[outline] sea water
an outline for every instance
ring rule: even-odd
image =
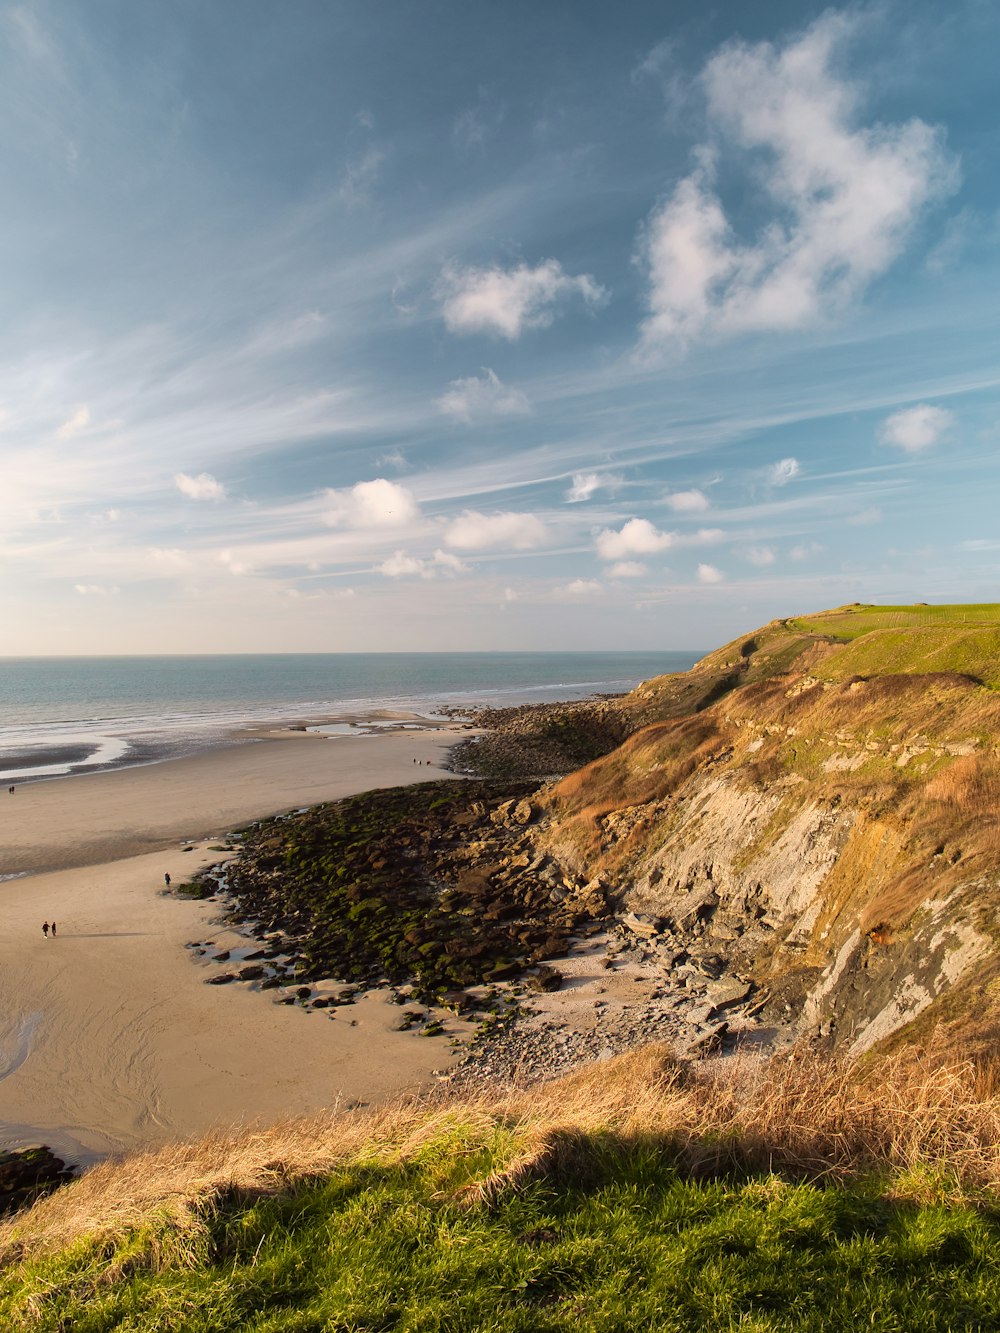
[[[7,783],[68,776],[190,753],[243,727],[390,709],[429,715],[442,708],[569,700],[627,691],[645,678],[688,669],[701,654],[694,652],[504,653],[293,654],[123,657],[0,658],[0,780]]]

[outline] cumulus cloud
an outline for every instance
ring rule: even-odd
[[[75,584],[74,589],[77,594],[85,596],[101,596],[118,594],[119,590],[117,586],[110,586],[91,584]]]
[[[426,576],[427,572],[426,562],[420,558],[412,556],[401,550],[397,550],[394,554],[375,567],[378,572],[389,578],[397,578],[411,576]]]
[[[722,571],[712,565],[704,563],[700,563],[697,568],[697,577],[700,583],[708,585],[717,584],[724,581],[725,576]]]
[[[622,483],[622,477],[616,474],[584,473],[573,473],[572,483],[566,495],[568,503],[578,503],[588,500],[597,490],[604,489],[614,492]]]
[[[879,439],[883,443],[898,447],[909,453],[919,453],[934,446],[953,426],[955,418],[948,410],[928,404],[919,404],[911,408],[901,410],[889,416],[879,428]]]
[[[622,578],[631,578],[640,577],[648,572],[647,567],[644,563],[636,561],[619,561],[610,567],[608,572],[611,577]]]
[[[226,493],[223,485],[212,474],[204,473],[193,476],[182,472],[174,475],[174,483],[181,492],[189,498],[197,500],[218,500],[224,498]]]
[[[399,528],[419,519],[420,511],[412,493],[406,488],[383,477],[370,481],[362,482],[349,489],[327,489],[325,493],[328,503],[324,519],[332,526],[344,526],[362,529]]]
[[[643,327],[644,344],[808,326],[857,296],[898,257],[916,218],[928,202],[954,188],[957,174],[938,130],[917,119],[890,124],[860,125],[861,91],[834,67],[857,21],[847,15],[826,14],[786,46],[730,41],[707,64],[700,78],[714,140],[702,146],[697,167],[649,217],[641,252],[649,272],[649,315]],[[717,189],[716,164],[720,144],[730,151],[759,154],[767,168],[763,180],[770,214],[749,242],[735,233]]]
[[[502,512],[490,515],[469,510],[453,520],[446,529],[445,538],[446,544],[459,549],[478,550],[493,547],[505,547],[519,550],[532,549],[542,545],[549,539],[549,533],[544,523],[534,515],[520,512]]]
[[[685,513],[702,512],[708,509],[710,502],[701,490],[693,489],[691,490],[674,492],[664,496],[664,503],[676,513]]]
[[[789,457],[771,464],[766,470],[766,478],[769,484],[776,486],[784,486],[801,474],[801,467],[797,459],[793,457]]]
[[[530,404],[525,394],[504,384],[491,368],[483,367],[483,376],[464,378],[452,381],[447,392],[438,399],[438,404],[442,411],[456,419],[465,422],[495,416],[525,415],[530,412]]]
[[[556,590],[557,595],[565,594],[574,597],[589,597],[601,592],[602,586],[599,581],[593,580],[576,579]]]
[[[576,294],[593,307],[607,298],[604,289],[588,274],[575,276],[565,273],[558,261],[549,259],[532,268],[524,263],[508,271],[498,267],[449,267],[442,274],[437,291],[446,325],[454,333],[492,333],[515,341],[527,329],[546,327],[553,322],[556,304]]]
[[[686,534],[658,530],[648,519],[634,518],[627,521],[619,531],[608,529],[601,531],[596,538],[596,547],[601,559],[616,561],[632,555],[648,555],[677,547],[710,544],[723,540],[725,533],[719,529],[699,529],[696,533]]]
[[[773,548],[765,545],[755,545],[744,549],[742,553],[744,559],[749,563],[758,567],[765,567],[773,564],[776,558],[776,554]]]
[[[802,561],[807,560],[824,551],[825,547],[822,544],[814,542],[796,544],[790,549],[789,554],[791,558],[796,561]]]
[[[61,440],[69,439],[85,430],[91,423],[90,409],[85,405],[81,405],[73,415],[60,425],[56,432],[56,437]]]
[[[432,578],[441,572],[452,575],[469,572],[469,566],[459,558],[451,553],[437,549],[430,560],[412,556],[403,550],[399,550],[375,567],[376,571],[387,577],[394,578],[418,576],[424,578]]]

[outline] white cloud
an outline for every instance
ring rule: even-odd
[[[505,512],[489,515],[469,510],[453,520],[446,529],[445,540],[447,545],[461,549],[476,550],[492,547],[507,547],[520,550],[531,549],[543,545],[549,538],[548,530],[543,522],[531,513]]]
[[[678,547],[710,544],[723,540],[725,535],[721,529],[702,529],[690,534],[660,531],[650,521],[643,518],[634,518],[627,521],[619,531],[605,529],[596,536],[596,549],[603,560],[617,560],[632,555],[647,555]]]
[[[553,321],[555,303],[568,296],[580,295],[588,305],[597,305],[607,297],[604,289],[589,275],[572,276],[565,273],[557,260],[549,259],[532,268],[524,264],[508,271],[498,267],[478,268],[449,267],[442,274],[437,291],[446,325],[454,333],[493,333],[515,341],[526,329],[546,327]]]
[[[571,486],[566,495],[567,503],[577,503],[586,501],[597,491],[601,489],[616,491],[623,483],[623,479],[619,474],[599,473],[573,473]]]
[[[676,513],[687,513],[702,512],[708,509],[710,502],[701,490],[693,489],[691,490],[674,492],[664,497],[664,503]]]
[[[773,564],[776,558],[776,554],[773,548],[765,545],[756,545],[746,548],[742,553],[744,559],[749,563],[758,567],[765,567]]]
[[[789,553],[792,560],[799,561],[803,561],[809,559],[825,550],[825,548],[822,544],[815,542],[797,544],[792,547]]]
[[[697,568],[697,575],[699,582],[706,585],[717,584],[724,581],[725,576],[721,570],[714,566],[704,563],[700,563]]]
[[[599,581],[593,580],[576,579],[562,587],[555,590],[557,595],[565,594],[574,597],[589,597],[601,592],[602,586]]]
[[[108,586],[92,584],[75,584],[74,589],[79,595],[88,596],[94,595],[101,596],[118,594],[119,590],[118,586]]]
[[[452,381],[447,392],[438,399],[438,404],[442,411],[458,420],[470,423],[473,419],[497,416],[526,415],[531,410],[529,401],[524,393],[505,385],[491,368],[483,367],[483,377],[469,377]]]
[[[469,572],[470,568],[468,564],[453,554],[437,548],[433,555],[433,563],[448,572],[456,574]]]
[[[516,590],[508,586],[503,589],[503,597],[505,602],[509,603],[518,600],[518,594]]]
[[[56,432],[56,437],[61,440],[69,439],[83,431],[91,424],[91,415],[88,406],[82,404],[73,415],[60,425]]]
[[[935,445],[954,424],[954,415],[946,409],[927,404],[920,404],[910,408],[901,410],[889,416],[880,426],[878,434],[881,442],[898,447],[909,453],[918,453]]]
[[[414,576],[428,577],[428,571],[426,562],[418,557],[411,556],[402,550],[397,550],[394,554],[375,567],[378,572],[389,578],[396,578]]]
[[[174,475],[173,479],[178,489],[189,498],[197,500],[216,500],[224,498],[226,493],[223,485],[213,476],[207,473],[202,473],[194,476],[181,472]]]
[[[649,314],[642,331],[646,348],[669,340],[805,327],[856,297],[896,259],[917,216],[929,201],[955,187],[956,173],[938,131],[918,119],[892,124],[858,125],[860,90],[833,68],[857,21],[845,15],[827,14],[782,49],[770,43],[729,42],[707,64],[701,76],[710,126],[729,151],[761,154],[769,169],[763,179],[771,215],[749,243],[735,234],[716,188],[714,144],[702,146],[699,165],[650,217],[643,240],[643,254],[650,275]]]
[[[420,517],[419,507],[409,489],[384,478],[377,478],[344,490],[327,489],[325,493],[329,505],[324,516],[328,524],[362,529],[399,528],[415,521]]]
[[[633,561],[619,561],[610,567],[608,571],[609,576],[619,578],[631,578],[640,577],[648,572],[646,565],[641,562]]]
[[[778,461],[766,468],[766,478],[770,485],[777,486],[784,486],[801,474],[801,467],[797,459],[792,456]]]
[[[633,554],[651,554],[668,549],[676,544],[677,534],[658,530],[648,519],[634,518],[627,521],[619,532],[607,529],[599,533],[596,540],[596,549],[603,560],[615,560]]]
[[[469,566],[456,556],[448,552],[437,549],[430,560],[412,556],[403,550],[399,550],[375,567],[377,572],[391,578],[418,576],[426,579],[433,578],[440,571],[451,575],[469,572]]]

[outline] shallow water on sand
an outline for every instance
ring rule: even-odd
[[[700,655],[694,652],[548,653],[288,654],[175,657],[0,658],[0,782],[13,783],[149,762],[209,745],[240,726],[301,718],[318,718],[390,708],[428,714],[441,707],[577,699],[597,693],[619,693],[652,676],[688,669]]]

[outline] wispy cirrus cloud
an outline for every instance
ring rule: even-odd
[[[556,259],[548,259],[532,267],[523,263],[513,268],[452,266],[445,269],[437,285],[437,294],[446,326],[451,332],[463,334],[488,333],[514,341],[527,330],[547,327],[553,322],[558,306],[571,297],[579,297],[589,306],[600,305],[608,295],[590,274],[568,275]]]
[[[566,494],[567,503],[579,503],[587,501],[600,490],[615,491],[623,484],[623,478],[618,474],[591,472],[579,472],[573,474],[571,486]]]
[[[838,59],[859,21],[850,14],[828,13],[788,43],[731,41],[709,60],[700,77],[714,138],[700,149],[699,163],[649,219],[641,242],[649,278],[649,313],[641,333],[647,351],[670,341],[805,327],[844,307],[895,261],[924,206],[954,188],[958,172],[938,130],[916,118],[893,124],[861,124],[861,88],[840,73]],[[769,216],[753,239],[740,238],[726,212],[717,186],[717,145],[757,155],[765,167],[764,194]]]

